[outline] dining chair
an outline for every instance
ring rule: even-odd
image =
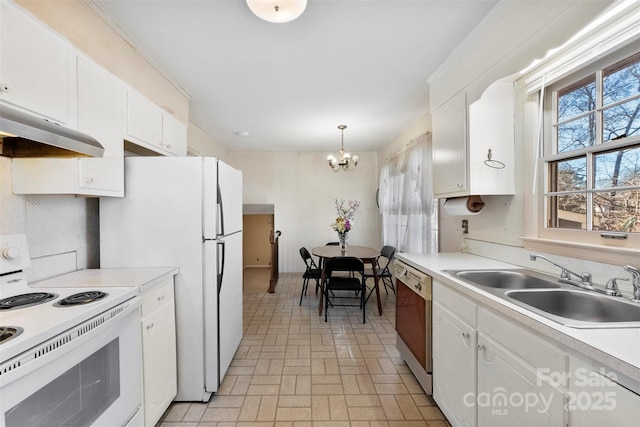
[[[363,323],[366,323],[365,303],[366,287],[364,283],[364,263],[359,258],[353,257],[334,257],[326,261],[325,268],[324,301],[325,323],[328,319],[328,311],[329,307],[342,306],[358,306],[362,309],[363,319]],[[344,300],[357,300],[357,303],[348,304],[339,302]],[[353,273],[345,276],[344,272]]]
[[[299,250],[301,256],[305,264],[305,271],[303,274],[303,285],[301,293],[300,301],[299,305],[301,305],[303,296],[307,293],[308,284],[311,279],[315,280],[316,284],[316,295],[320,287],[320,283],[322,272],[322,270],[317,266],[308,250],[304,247],[301,247]]]
[[[395,288],[393,282],[393,278],[391,270],[393,260],[396,250],[396,248],[392,246],[383,246],[377,259],[375,268],[379,279],[383,284],[386,292],[388,295],[388,287],[395,293]],[[364,279],[365,283],[368,278],[374,278],[373,271],[371,268],[365,270]],[[380,262],[380,258],[384,258],[386,261],[383,267]]]

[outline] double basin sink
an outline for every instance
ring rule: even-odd
[[[582,290],[577,287],[561,283],[556,278],[525,269],[515,269],[513,270],[447,270],[446,272],[470,285],[480,288],[505,300],[566,326],[578,328],[615,328],[640,327],[640,305],[621,297],[610,296],[592,291]]]

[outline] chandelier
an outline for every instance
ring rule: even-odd
[[[307,0],[246,0],[248,6],[253,13],[260,18],[266,21],[274,23],[283,23],[291,21],[299,17],[305,9],[307,4]]]
[[[344,125],[339,125],[338,127],[341,131],[341,147],[339,157],[337,160],[333,155],[329,155],[327,158],[329,165],[335,173],[341,171],[339,170],[348,171],[355,170],[358,164],[359,156],[355,155],[352,156],[344,150],[344,129],[348,126]]]

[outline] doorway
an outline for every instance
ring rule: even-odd
[[[266,204],[245,204],[243,207],[243,255],[244,287],[245,293],[264,293],[269,289],[271,260],[271,246],[270,237],[274,230],[274,205]]]

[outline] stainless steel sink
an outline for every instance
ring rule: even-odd
[[[614,297],[593,291],[581,290],[576,287],[560,282],[558,278],[526,269],[496,269],[494,270],[448,270],[444,271],[457,279],[529,311],[566,326],[577,328],[613,328],[640,327],[640,305],[630,301],[623,297]]]
[[[625,300],[619,297],[611,297],[599,294],[577,290],[563,289],[554,289],[550,290],[508,291],[505,296],[541,312],[547,317],[552,316],[552,320],[558,321],[569,326],[580,327],[594,327],[586,324],[617,323],[617,327],[626,326],[633,326],[640,327],[640,305]],[[628,325],[619,325],[619,323],[633,323]]]
[[[460,279],[473,284],[491,288],[508,290],[521,289],[561,288],[559,282],[556,280],[544,278],[537,274],[526,270],[453,270],[447,271]]]

